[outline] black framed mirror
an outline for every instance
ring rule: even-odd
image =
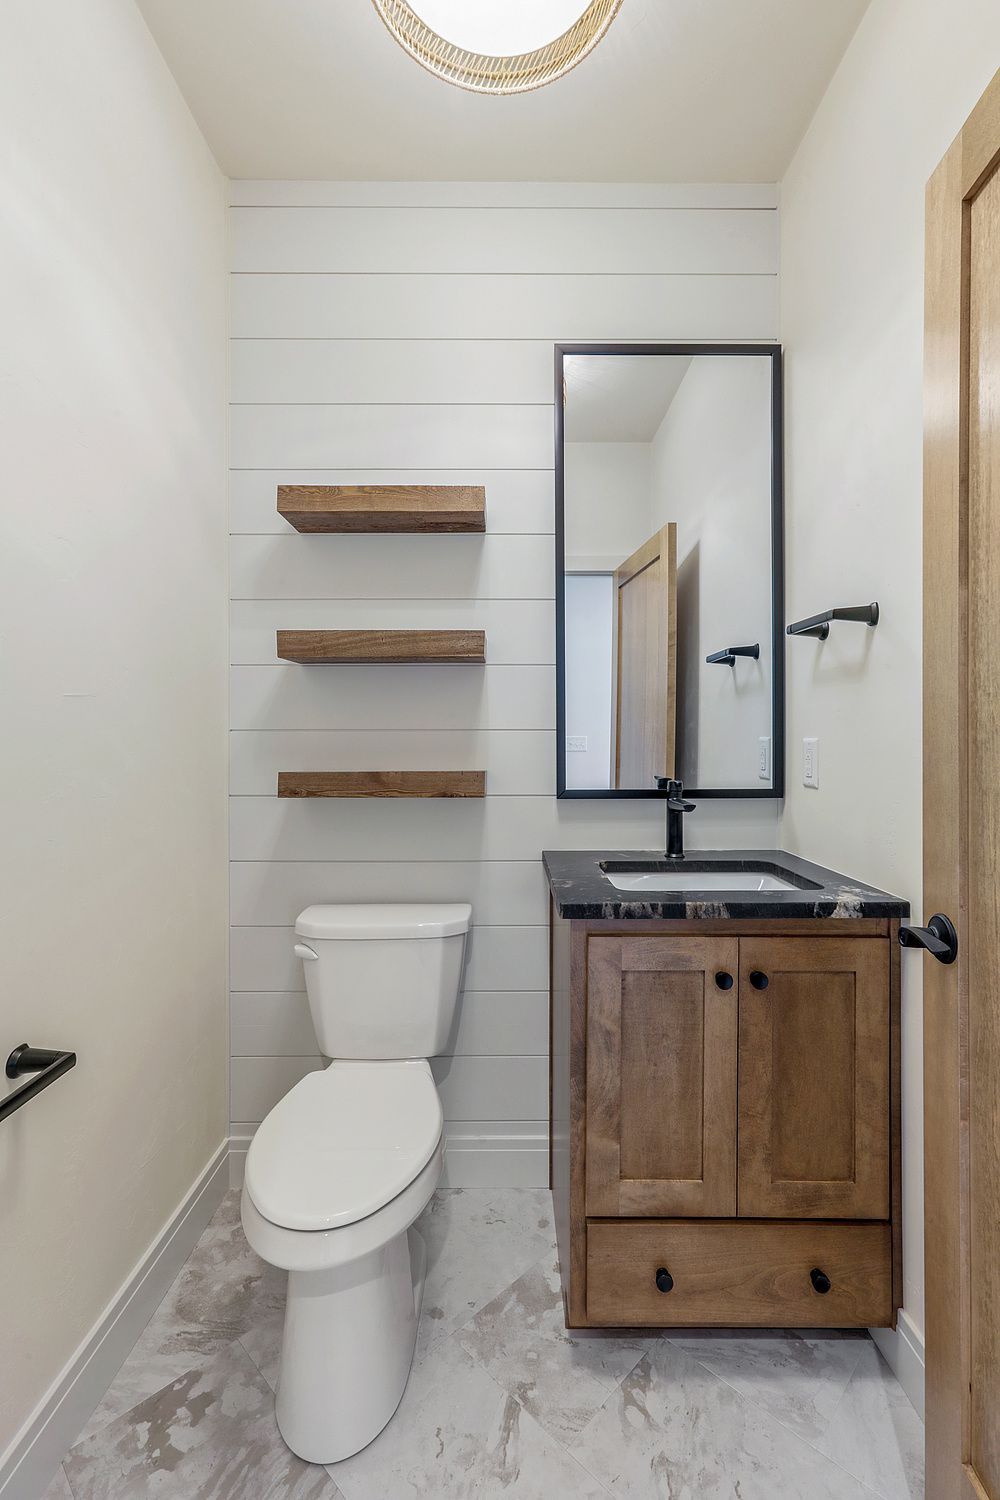
[[[781,346],[775,344],[564,344],[555,347],[557,795],[566,798],[663,798],[657,778],[676,777],[693,798],[782,797],[784,788],[783,473]]]

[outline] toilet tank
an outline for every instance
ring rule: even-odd
[[[326,1056],[341,1059],[399,1059],[432,1057],[444,1049],[452,1023],[461,983],[465,946],[473,909],[467,903],[442,904],[312,905],[296,919],[296,955],[302,960],[310,1009],[320,1051]]]

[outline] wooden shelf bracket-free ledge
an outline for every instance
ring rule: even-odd
[[[485,663],[486,632],[477,630],[278,630],[276,648],[278,657],[287,661],[308,664],[384,664]]]
[[[483,533],[486,529],[486,490],[480,486],[346,486],[280,485],[277,491],[277,507],[279,514],[300,532],[351,532]]]
[[[278,798],[355,798],[364,797],[387,798],[484,798],[486,771],[341,771],[337,772],[278,772]]]

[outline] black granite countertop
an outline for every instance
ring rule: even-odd
[[[901,918],[909,915],[909,902],[781,850],[690,850],[680,864],[665,861],[662,851],[543,851],[543,862],[558,915],[575,920],[822,918]],[[790,882],[796,889],[731,891],[687,889],[629,892],[616,889],[603,870],[612,865],[616,874],[651,868],[665,872],[665,886],[672,870],[710,874],[716,882],[724,870],[758,871]]]

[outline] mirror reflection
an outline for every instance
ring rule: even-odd
[[[657,778],[676,777],[689,789],[736,795],[775,790],[774,600],[772,503],[776,505],[772,403],[779,351],[766,346],[739,352],[563,352],[562,492],[564,609],[562,770],[565,791],[655,793]]]

